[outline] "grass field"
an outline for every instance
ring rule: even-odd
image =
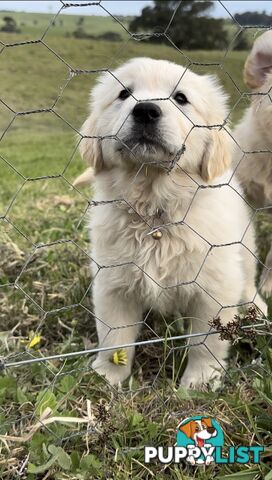
[[[172,60],[185,65],[192,59],[194,71],[217,74],[230,96],[231,119],[234,124],[241,116],[249,100],[241,95],[244,90],[241,72],[247,52],[184,52],[185,56],[173,47],[132,41],[122,32],[123,42],[110,43],[100,40],[80,40],[64,36],[74,28],[77,19],[64,14],[62,25],[59,17],[44,39],[45,44],[28,44],[3,48],[0,59],[1,93],[0,116],[0,193],[0,354],[9,362],[39,356],[71,352],[94,347],[97,341],[95,332],[90,294],[91,284],[88,251],[88,233],[85,222],[90,194],[88,188],[72,189],[71,182],[85,168],[76,150],[76,133],[86,116],[89,91],[96,81],[97,73],[70,73],[69,67],[90,71],[113,67],[134,56],[147,56]],[[230,373],[219,391],[184,391],[178,387],[178,377],[184,363],[184,355],[179,343],[145,346],[138,349],[133,375],[122,390],[111,388],[91,371],[89,357],[81,356],[63,361],[57,360],[14,368],[8,367],[0,378],[0,476],[4,479],[24,478],[28,480],[153,479],[200,480],[221,479],[246,480],[271,479],[272,382],[271,377],[272,357],[267,338],[264,334],[253,340],[243,339],[233,348]],[[261,465],[212,466],[208,468],[143,463],[143,445],[174,445],[175,432],[179,419],[200,413],[215,417],[225,431],[226,445],[258,444],[267,446]],[[0,40],[6,44],[39,38],[52,15],[13,14],[22,32],[18,34],[0,34]],[[121,32],[109,18],[85,17],[86,30],[99,34],[107,30]],[[271,227],[267,217],[263,215],[258,218],[258,237],[262,258],[270,240]],[[168,335],[174,331],[169,320],[150,315],[147,323],[160,336]],[[146,327],[141,338],[149,340],[154,334]],[[46,112],[22,114],[36,109],[50,109]],[[252,368],[237,369],[253,361]],[[29,344],[38,335],[36,346]],[[53,51],[65,61],[59,60]]]

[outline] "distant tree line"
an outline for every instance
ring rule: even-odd
[[[76,30],[72,32],[72,36],[76,38],[83,39],[93,39],[97,40],[116,41],[121,41],[122,39],[121,35],[115,32],[108,31],[96,36],[88,33],[85,31],[84,24],[84,17],[79,17]],[[71,35],[66,35],[69,36]]]
[[[76,24],[76,29],[71,33],[66,33],[67,38],[68,37],[72,36],[76,38],[88,39],[103,40],[114,42],[117,41],[121,41],[122,39],[121,35],[117,32],[107,31],[99,35],[93,35],[86,32],[84,26],[84,17],[79,17]],[[13,33],[21,33],[21,31],[18,27],[15,19],[11,16],[5,16],[2,18],[3,24],[0,28],[0,31],[4,32]],[[35,17],[32,21],[33,25],[38,25],[38,21]],[[59,18],[59,25],[63,27],[63,20]],[[52,28],[56,26],[56,23],[54,20],[51,24]],[[24,27],[26,26],[24,22],[21,22],[21,26]]]
[[[260,13],[261,12],[253,11],[246,11],[246,12],[239,14],[238,13],[234,15],[235,20],[242,26],[247,26],[245,25],[254,26],[264,26],[271,27],[272,25],[272,16],[268,14],[264,11]]]
[[[207,0],[200,1],[192,0],[155,0],[152,5],[144,8],[139,16],[135,17],[130,17],[118,16],[120,21],[124,20],[129,21],[129,31],[136,34],[143,34],[142,40],[157,43],[169,43],[169,38],[179,49],[196,49],[217,50],[226,49],[231,40],[227,20],[220,18],[214,18],[209,15],[215,3]],[[122,40],[122,36],[118,33],[113,31],[107,31],[97,35],[89,34],[85,29],[85,17],[82,16],[77,19],[75,30],[64,34],[68,37],[72,36],[79,39],[85,39],[104,40],[113,42]],[[272,15],[267,14],[266,11],[260,12],[254,11],[247,11],[243,13],[238,13],[234,15],[234,19],[242,26],[260,26],[271,27],[272,23]],[[20,33],[15,19],[11,15],[7,15],[2,18],[3,23],[0,29],[1,32]],[[249,48],[247,37],[246,35],[238,35],[232,46],[233,49],[240,50]],[[38,20],[33,18],[33,24],[37,26]],[[167,37],[163,34],[168,24]],[[63,21],[61,18],[58,25],[63,26]],[[54,21],[51,26],[56,26]],[[22,22],[20,26],[26,26]],[[144,36],[148,33],[152,35]]]
[[[228,32],[225,26],[225,20],[218,18],[212,18],[209,14],[213,6],[213,1],[207,1],[185,0],[181,2],[178,0],[155,0],[153,6],[148,6],[144,8],[139,16],[134,18],[130,23],[129,30],[133,32],[140,33],[148,32],[149,33],[155,32],[156,35],[149,37],[148,41],[157,43],[160,42],[168,43],[167,38],[162,34],[165,30],[167,23],[172,19],[167,34],[173,42],[178,48],[189,49],[197,49],[218,50],[226,48],[230,41]],[[245,37],[241,38],[238,37],[234,44],[234,49],[248,48],[247,42]]]

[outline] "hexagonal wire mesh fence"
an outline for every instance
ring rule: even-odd
[[[12,84],[7,98],[2,98],[1,168],[3,177],[1,207],[1,294],[2,394],[1,442],[13,452],[7,472],[20,478],[25,474],[29,460],[23,448],[40,430],[48,434],[51,442],[71,449],[76,437],[84,438],[88,449],[93,437],[101,447],[112,431],[109,419],[111,405],[118,404],[122,416],[136,399],[145,403],[145,415],[151,418],[154,410],[161,413],[161,417],[174,422],[181,414],[174,401],[189,401],[189,396],[177,385],[186,364],[186,353],[200,346],[206,350],[207,358],[224,370],[224,382],[213,399],[221,395],[225,387],[249,375],[270,375],[262,355],[269,349],[271,322],[259,307],[257,286],[249,299],[234,305],[220,302],[201,282],[201,274],[207,261],[216,249],[226,249],[239,245],[247,252],[248,263],[252,257],[266,273],[261,277],[264,284],[272,269],[262,261],[269,242],[269,217],[264,216],[270,205],[253,206],[234,181],[234,172],[225,183],[202,185],[180,163],[192,131],[201,129],[224,131],[239,152],[235,173],[248,156],[265,156],[272,153],[267,144],[253,148],[240,145],[228,126],[229,118],[242,102],[265,97],[271,101],[270,90],[244,91],[240,72],[230,72],[228,63],[234,41],[253,27],[239,25],[223,3],[219,2],[235,26],[233,38],[225,52],[215,62],[214,51],[203,61],[192,60],[191,55],[180,50],[171,38],[171,26],[181,2],[177,3],[163,30],[140,34],[131,32],[122,18],[112,15],[110,3],[101,1],[76,3],[60,1],[58,11],[38,38],[9,42],[1,40],[1,56],[7,63],[5,73]],[[186,66],[173,91],[189,71],[219,73],[227,86],[231,85],[234,102],[224,121],[219,124],[198,125],[177,106],[180,115],[185,115],[190,124],[186,137],[164,169],[164,175],[171,179],[174,171],[179,170],[190,183],[193,193],[182,217],[174,222],[159,215],[154,226],[154,214],[146,215],[130,200],[129,191],[147,166],[144,162],[134,172],[129,189],[115,198],[89,199],[89,190],[72,185],[73,180],[83,167],[77,155],[81,143],[85,138],[118,141],[133,158],[134,152],[119,135],[131,114],[127,114],[114,135],[83,134],[77,121],[82,122],[86,101],[86,93],[95,75],[103,73],[114,79],[120,89],[128,89],[115,72],[115,65],[134,55],[144,40],[163,36],[175,53],[175,60]],[[201,259],[192,275],[173,284],[163,283],[134,259],[121,261],[101,265],[89,250],[85,226],[89,212],[107,204],[130,212],[135,221],[144,225],[146,237],[152,235],[157,246],[161,240],[154,238],[178,227],[185,227],[205,245]],[[141,321],[114,326],[109,318],[97,318],[91,303],[91,290],[95,278],[103,272],[118,268],[121,276],[131,267],[156,286],[157,295]],[[124,34],[122,43],[118,42],[112,52],[100,51],[94,60],[83,57],[84,64],[75,67],[79,44],[75,48],[71,60],[66,45],[51,38],[50,33],[66,11],[75,8],[79,11],[85,7],[96,8],[118,25]],[[216,244],[212,235],[206,237],[188,218],[192,206],[205,189],[228,189],[235,193],[240,202],[247,205],[250,215],[240,238],[230,237]],[[165,314],[155,314],[164,292],[194,286],[217,304],[217,312],[209,322],[198,321],[198,329],[192,328],[188,318],[185,329],[177,319],[168,319]],[[110,352],[120,364],[127,362],[126,354],[132,346],[137,350],[134,373],[123,387],[110,386],[104,377],[93,371],[90,356],[102,352]],[[97,345],[94,320],[106,326],[106,337],[114,330],[127,330],[133,325],[144,326],[141,339]],[[25,48],[28,52],[29,72],[26,98],[19,84],[13,86],[12,62],[18,61],[23,72]],[[219,337],[240,345],[232,355],[231,368],[223,365],[219,353],[213,349],[214,339]],[[249,247],[245,239],[256,217],[259,231],[265,238],[260,255]],[[222,313],[235,307],[245,307],[244,313],[236,313],[227,324],[221,324]],[[148,101],[173,103],[172,91],[164,98],[148,98]],[[122,449],[126,454],[139,448],[135,439]],[[31,69],[38,61],[35,48],[45,63],[45,68]],[[28,145],[27,131],[36,136],[35,144]],[[80,78],[84,79],[84,97],[78,92]],[[41,77],[53,88],[50,93],[41,82]],[[95,265],[97,273],[91,278],[90,263]],[[130,93],[138,105],[145,101]],[[53,130],[60,131],[60,138],[52,138]],[[257,26],[257,32],[267,30],[268,26]],[[167,58],[170,50],[162,50],[162,56]],[[32,91],[39,105],[32,104]],[[61,78],[61,87],[53,74]],[[79,105],[78,96],[83,99],[84,105]],[[25,103],[32,108],[18,108]],[[149,50],[144,42],[144,55]],[[92,404],[88,399],[92,390]],[[96,42],[92,48],[100,49]],[[79,110],[77,120],[74,110]]]

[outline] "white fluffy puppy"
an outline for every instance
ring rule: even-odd
[[[244,80],[247,85],[252,88],[253,93],[259,93],[259,95],[254,95],[250,106],[241,121],[235,129],[233,135],[238,144],[234,151],[234,160],[238,175],[246,192],[256,208],[263,207],[272,206],[272,104],[271,99],[272,77],[272,31],[267,31],[259,37],[255,41],[251,52],[246,61],[244,71]],[[263,293],[272,295],[272,246],[266,258],[266,265],[270,270],[264,269],[261,278],[260,283]],[[242,152],[253,152],[245,155]]]
[[[131,371],[134,347],[127,348],[128,363],[121,366],[111,362],[115,346],[135,342],[142,324],[144,312],[152,308],[165,314],[180,313],[192,319],[192,334],[209,331],[208,322],[219,313],[223,322],[233,319],[240,301],[256,302],[265,309],[254,285],[255,270],[253,233],[248,226],[248,213],[237,182],[227,185],[232,173],[227,169],[231,161],[230,138],[225,129],[219,127],[227,116],[226,97],[213,77],[197,75],[179,65],[167,61],[144,58],[135,58],[114,71],[103,73],[91,96],[91,114],[82,127],[81,154],[95,170],[94,188],[95,192],[91,220],[92,257],[97,264],[94,269],[93,301],[100,347],[113,347],[112,351],[100,351],[92,367],[113,385],[127,378]],[[186,387],[194,387],[212,378],[225,363],[229,344],[219,340],[216,335],[191,339],[194,348],[189,348],[188,363],[181,383]],[[242,239],[247,248],[240,243]]]

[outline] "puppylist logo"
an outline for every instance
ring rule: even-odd
[[[264,451],[264,447],[255,445],[251,446],[232,446],[225,448],[223,454],[224,438],[224,434],[222,429],[216,420],[209,417],[199,416],[195,416],[183,420],[178,426],[176,438],[176,444],[172,447],[154,447],[146,446],[144,451],[145,457],[145,463],[149,463],[153,460],[157,459],[160,463],[166,464],[171,462],[178,463],[185,460],[192,465],[229,464],[237,463],[240,464],[252,463],[256,464],[260,463],[260,454]]]

